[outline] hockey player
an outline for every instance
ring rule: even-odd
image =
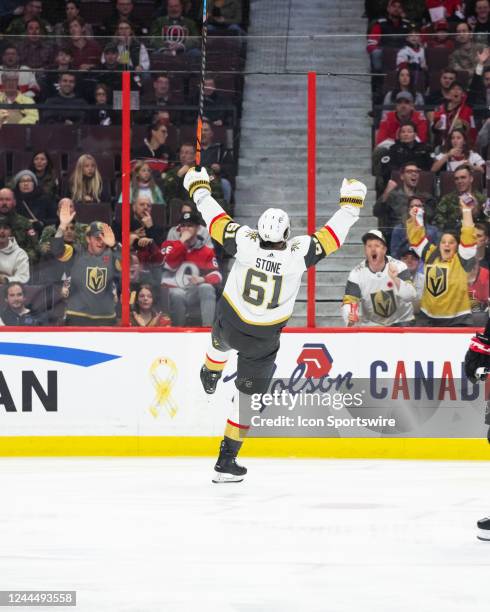
[[[477,334],[471,339],[470,346],[465,357],[465,371],[466,375],[471,382],[475,383],[479,380],[485,380],[490,372],[490,317],[483,333]],[[482,540],[490,541],[490,517],[485,517],[477,522],[477,537]],[[489,426],[487,434],[487,438],[490,444],[490,398],[486,392],[486,401],[485,424]],[[486,389],[489,388],[487,383]]]
[[[259,217],[257,230],[238,224],[227,214],[210,194],[209,176],[204,168],[199,171],[191,167],[184,179],[184,185],[203,217],[213,239],[220,243],[228,254],[236,258],[218,304],[211,340],[200,375],[204,390],[209,394],[213,394],[227,361],[229,351],[233,349],[238,352],[236,387],[232,413],[227,422],[212,482],[240,482],[248,470],[235,462],[249,426],[240,421],[238,407],[239,391],[249,396],[264,393],[268,388],[280,342],[280,332],[291,316],[303,273],[309,267],[315,265],[326,256],[340,248],[350,228],[357,220],[366,195],[366,185],[354,179],[344,180],[340,192],[340,210],[335,213],[325,226],[310,236],[306,235],[290,239],[290,222],[287,213],[280,209],[269,208]]]

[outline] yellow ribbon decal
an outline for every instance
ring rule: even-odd
[[[171,391],[177,377],[177,368],[175,363],[171,358],[162,357],[154,360],[150,368],[150,374],[156,393],[155,397],[152,404],[149,409],[150,412],[155,418],[159,416],[160,409],[165,408],[171,418],[175,417],[179,408],[171,395]]]

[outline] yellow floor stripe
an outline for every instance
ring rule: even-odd
[[[338,458],[430,459],[445,460],[490,460],[490,446],[486,439],[360,439],[353,438],[333,439],[266,439],[248,438],[244,444],[240,456],[259,457]],[[24,436],[16,437],[0,437],[0,457],[40,456],[216,456],[220,439],[216,437],[170,437],[102,436],[98,437],[72,436]]]

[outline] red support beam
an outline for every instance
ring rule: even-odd
[[[129,239],[130,221],[130,151],[131,129],[130,117],[131,113],[130,84],[130,72],[125,70],[122,74],[122,273],[122,292],[121,296],[122,310],[121,325],[127,327],[130,321],[130,243]]]
[[[316,231],[316,114],[317,110],[316,105],[316,72],[308,72],[308,97],[307,130],[308,149],[307,160],[307,230],[310,235]],[[307,326],[311,328],[316,326],[316,268],[313,266],[307,270]]]

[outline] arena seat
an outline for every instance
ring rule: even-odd
[[[443,171],[439,173],[440,185],[440,195],[441,197],[451,192],[457,190],[454,181],[454,172]],[[474,190],[482,192],[483,188],[483,175],[479,172],[475,172],[473,175],[473,188]]]
[[[426,49],[426,59],[428,67],[429,73],[436,71],[441,71],[448,66],[449,58],[451,52],[447,49],[443,48],[432,48],[430,47]]]
[[[164,205],[157,204],[152,206],[151,211],[151,216],[155,225],[167,227],[168,223],[168,207]]]
[[[100,203],[96,204],[76,204],[76,218],[79,223],[90,223],[94,221],[99,221],[104,223],[111,224],[113,216],[112,208],[109,203]]]
[[[244,67],[244,61],[240,54],[229,53],[225,52],[218,52],[208,55],[207,62],[207,70],[215,72],[241,72]]]
[[[181,216],[181,209],[183,201],[177,198],[173,198],[170,202],[167,202],[168,210],[168,223],[170,227],[177,225]]]
[[[169,73],[169,74],[176,73],[176,76],[180,74],[181,76],[189,70],[192,63],[189,59],[182,55],[178,56],[174,56],[166,55],[157,51],[152,51],[150,54],[150,63],[152,70],[157,70]]]
[[[108,0],[81,0],[80,5],[80,12],[82,17],[89,23],[93,25],[102,25],[111,18],[114,10],[113,3]],[[103,48],[104,44],[101,45]]]
[[[33,150],[47,150],[50,152],[71,152],[79,147],[79,131],[78,127],[70,125],[36,125],[31,127],[30,134],[29,147]]]
[[[7,152],[5,151],[0,151],[0,181],[4,182],[5,180],[9,175],[8,171],[9,169],[7,163]]]
[[[383,54],[382,63],[384,71],[391,71],[396,70],[396,60],[398,49],[389,47],[383,47]]]
[[[83,125],[80,130],[80,145],[82,150],[87,151],[109,151],[120,152],[121,150],[122,136],[121,126],[105,126]]]
[[[439,90],[440,88],[440,77],[442,73],[441,69],[438,71],[430,71],[429,74],[428,84],[429,88],[429,93],[434,93],[434,92]]]
[[[470,77],[467,71],[457,71],[457,75],[456,79],[458,83],[460,83],[466,89],[469,85]]]
[[[2,148],[11,151],[22,151],[26,149],[27,135],[27,127],[24,125],[7,125],[3,126],[0,133],[0,140]]]
[[[155,3],[151,0],[144,1],[140,0],[134,3],[134,9],[132,13],[135,19],[141,21],[141,22],[150,24],[153,16],[155,12]],[[143,36],[139,38],[143,38],[142,42],[146,44]]]

